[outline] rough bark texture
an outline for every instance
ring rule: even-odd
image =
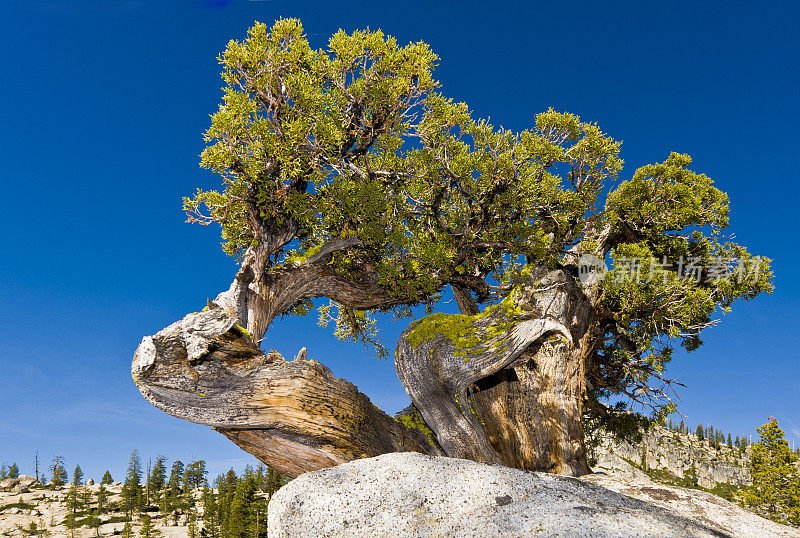
[[[351,275],[344,276],[328,265],[333,253],[361,243],[356,237],[334,239],[321,246],[316,252],[288,267],[275,267],[265,271],[264,253],[248,252],[243,261],[242,266],[228,290],[218,295],[213,302],[225,310],[228,315],[238,320],[240,325],[248,330],[255,342],[261,341],[273,319],[287,312],[292,305],[313,298],[326,297],[356,309],[367,310],[398,305],[399,299],[378,283],[378,275],[369,267],[353,268]]]
[[[220,308],[213,308],[205,312],[193,313],[155,335],[144,338],[136,351],[132,366],[132,375],[143,395],[158,408],[176,417],[211,426],[262,461],[291,476],[360,458],[401,451],[415,451],[434,455],[443,453],[423,432],[405,426],[379,410],[351,383],[335,377],[328,368],[316,361],[299,359],[289,362],[276,352],[263,354],[239,325]]]
[[[533,283],[517,289],[502,303],[475,316],[436,314],[414,323],[401,335],[396,356],[396,369],[403,385],[448,456],[535,470],[578,476],[589,472],[581,426],[582,403],[585,394],[583,342],[591,313],[589,302],[568,273],[558,270],[534,278]]]
[[[413,451],[575,476],[588,473],[581,421],[585,384],[587,328],[592,314],[590,302],[567,270],[539,271],[498,305],[472,315],[435,314],[414,323],[404,332],[398,344],[395,363],[401,381],[422,417],[395,420],[378,410],[353,384],[337,378],[318,361],[295,360],[287,363],[276,351],[264,355],[257,344],[273,319],[299,301],[323,295],[360,309],[385,306],[396,300],[367,275],[357,280],[341,278],[327,263],[332,252],[349,246],[353,240],[333,240],[293,267],[281,267],[259,275],[257,255],[246,259],[229,290],[216,297],[206,312],[191,314],[155,335],[143,339],[133,359],[132,374],[140,390],[149,401],[172,416],[211,426],[262,461],[292,476],[360,458],[398,451]],[[475,312],[473,296],[458,284],[453,288],[467,312]]]

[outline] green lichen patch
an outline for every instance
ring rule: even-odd
[[[507,334],[516,320],[524,311],[515,300],[513,292],[499,304],[488,307],[481,312],[473,316],[439,313],[428,316],[419,321],[409,333],[408,340],[413,348],[418,348],[422,342],[429,341],[437,335],[441,335],[451,341],[456,350],[455,355],[460,356],[468,356],[468,350],[478,347],[481,343],[499,338]]]
[[[238,329],[241,333],[247,337],[252,339],[252,334],[246,329],[240,325],[236,323],[236,329]]]
[[[294,265],[300,265],[304,263],[313,256],[317,254],[321,250],[322,244],[311,247],[305,251],[289,256],[285,259],[283,263],[287,266]]]
[[[402,424],[407,428],[417,430],[425,434],[430,442],[431,446],[436,446],[436,438],[433,432],[424,422],[418,412],[416,412],[412,415],[399,415],[393,419]]]
[[[473,324],[475,317],[466,315],[437,313],[423,318],[412,330],[408,336],[408,340],[412,347],[417,348],[423,341],[427,341],[439,334],[453,342],[459,341],[475,331]]]

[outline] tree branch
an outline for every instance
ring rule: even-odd
[[[158,408],[176,417],[211,426],[265,463],[291,476],[360,458],[398,451],[414,451],[441,456],[441,450],[422,432],[408,428],[379,410],[351,383],[335,377],[330,370],[315,360],[297,360],[288,362],[274,350],[265,356],[233,319],[218,308],[203,312],[193,313],[156,334],[144,338],[135,353],[132,365],[133,378],[144,397]]]

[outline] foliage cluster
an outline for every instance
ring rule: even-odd
[[[800,526],[800,472],[797,465],[798,455],[791,450],[776,419],[770,417],[769,422],[758,428],[760,440],[752,446],[751,457],[749,465],[753,485],[744,492],[743,499],[745,506],[762,516],[784,524]]]
[[[82,526],[97,529],[104,523],[127,523],[122,535],[135,536],[133,522],[138,520],[140,527],[138,535],[144,537],[162,536],[155,525],[158,514],[165,523],[186,524],[190,537],[210,536],[230,538],[266,536],[268,499],[289,480],[274,469],[260,465],[254,469],[248,465],[240,477],[232,469],[215,479],[210,487],[207,478],[206,461],[196,459],[185,466],[179,459],[167,467],[167,458],[161,455],[143,465],[138,450],[134,450],[129,461],[119,500],[111,500],[112,494],[106,487],[114,482],[109,470],[105,472],[97,490],[93,491],[85,484],[83,471],[78,464],[74,469],[71,482],[65,496],[67,515],[60,523],[66,526],[71,536],[75,535]],[[37,527],[19,529],[27,535],[38,536],[48,531],[45,527]],[[19,502],[0,507],[0,512],[13,508],[34,509],[35,505]],[[63,475],[59,469],[65,467],[64,459],[57,455],[51,468],[56,466],[58,476]],[[57,488],[65,484],[51,484],[38,487]],[[197,509],[198,502],[202,503],[204,510],[202,516]]]
[[[219,57],[224,83],[222,104],[212,116],[200,164],[223,178],[221,190],[201,190],[183,202],[190,221],[221,226],[224,251],[254,265],[255,274],[264,280],[302,270],[324,258],[327,274],[357,287],[370,282],[368,295],[338,293],[343,286],[306,287],[303,295],[276,314],[306,314],[320,295],[334,301],[322,307],[321,322],[336,320],[335,335],[381,346],[371,312],[391,310],[406,317],[414,305],[433,307],[449,284],[460,304],[473,314],[479,304],[499,301],[534,268],[575,270],[580,255],[590,254],[615,265],[589,294],[595,298],[593,354],[587,360],[587,422],[608,428],[625,427],[627,407],[607,404],[622,398],[650,409],[659,420],[672,411],[672,382],[663,373],[677,345],[693,351],[702,343],[699,334],[735,303],[772,290],[770,260],[754,256],[722,234],[729,221],[729,200],[707,175],[690,170],[690,156],[672,152],[664,161],[638,168],[628,180],[618,181],[622,168],[621,143],[578,116],[550,109],[536,116],[530,128],[516,133],[475,117],[468,105],[445,96],[433,74],[439,59],[424,42],[400,45],[380,31],[337,32],[323,49],[312,49],[298,20],[282,18],[270,28],[258,22],[242,41],[231,41]],[[646,278],[655,261],[647,262],[640,278],[621,278],[622,259],[693,260],[702,267],[697,278],[685,278],[676,267],[663,272],[663,278]],[[752,262],[748,278],[708,269],[721,258]]]

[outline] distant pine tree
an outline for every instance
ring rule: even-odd
[[[73,477],[73,482],[70,486],[66,496],[66,506],[69,512],[65,521],[65,525],[70,532],[70,536],[74,536],[76,530],[79,526],[77,520],[77,512],[82,509],[82,498],[80,494],[81,490],[80,482],[82,479],[82,473],[77,465]]]
[[[171,467],[170,474],[166,487],[160,498],[159,509],[166,519],[171,515],[177,520],[177,511],[182,508],[183,504],[181,485],[184,478],[184,465],[180,460],[176,460]]]
[[[251,517],[247,536],[267,538],[267,513],[268,501],[261,497],[256,497],[250,505]]]
[[[173,464],[171,468],[170,476],[168,482],[168,489],[175,491],[179,491],[180,489],[181,482],[184,472],[184,464],[180,460],[176,460]]]
[[[698,425],[695,434],[700,442],[704,440],[704,429],[702,425]]]
[[[159,491],[163,489],[166,484],[167,475],[166,464],[167,458],[162,455],[158,455],[152,469],[150,479],[150,485],[153,491]]]
[[[776,419],[770,417],[769,422],[757,429],[761,440],[753,445],[749,466],[752,484],[744,493],[744,502],[752,510],[762,516],[781,523],[800,525],[800,477],[797,468],[794,464],[797,459],[790,449],[785,439],[783,430],[779,427]]]
[[[256,475],[251,468],[249,473],[243,474],[237,483],[230,506],[227,530],[229,536],[240,538],[266,536],[267,529],[266,522],[266,510],[267,506],[266,499],[257,495],[258,487]]]
[[[37,484],[39,481],[39,460],[38,451],[35,452],[34,463],[34,479],[35,477]]]
[[[73,475],[72,485],[77,487],[78,486],[83,486],[84,474],[80,466],[77,464],[74,470]]]
[[[97,510],[99,514],[105,514],[107,510],[108,494],[104,484],[101,482],[100,486],[97,493]]]
[[[271,498],[276,491],[286,483],[286,479],[280,472],[269,466],[267,473],[265,482],[261,489]]]
[[[8,469],[8,478],[18,478],[19,476],[19,468],[15,461]]]
[[[134,511],[139,510],[142,506],[142,500],[143,498],[141,490],[142,468],[138,450],[134,449],[131,455],[125,481],[123,485],[121,494],[122,500],[122,506],[128,517],[132,517]]]
[[[226,485],[230,488],[234,490],[238,482],[238,478],[233,468],[232,468],[226,473],[225,477]]]
[[[236,523],[231,517],[231,507],[236,488],[239,480],[234,470],[231,468],[225,475],[218,478],[218,488],[219,492],[218,503],[218,511],[220,518],[221,535],[226,537],[231,535],[231,528],[236,527]]]
[[[258,531],[254,532],[255,520],[256,485],[253,473],[249,477],[238,480],[230,506],[228,520],[227,530],[230,536],[238,538],[244,538],[248,536],[259,536]]]
[[[209,488],[205,487],[203,491],[203,531],[208,538],[218,538],[220,535],[220,520],[218,506],[214,492]]]
[[[199,460],[193,461],[186,467],[184,474],[184,485],[185,489],[198,489],[204,486],[206,482],[206,476],[207,472],[206,467],[206,462],[203,460]]]
[[[102,477],[101,482],[102,485],[109,485],[113,483],[113,479],[112,476],[108,470],[107,469]]]
[[[59,456],[55,456],[49,469],[51,474],[51,485],[54,487],[61,487],[68,481],[68,477],[63,457]]]
[[[64,520],[64,524],[69,532],[69,537],[74,538],[78,527],[77,519],[74,510],[70,509],[67,514]]]
[[[95,530],[95,536],[100,537],[100,527],[103,523],[103,520],[99,516],[100,512],[99,509],[94,509],[91,513],[86,523]]]
[[[139,532],[139,536],[142,538],[156,538],[160,537],[164,535],[162,531],[154,527],[151,517],[147,514],[143,514],[141,520],[142,525]]]
[[[255,474],[256,478],[256,482],[260,490],[265,491],[264,484],[265,486],[266,472],[266,468],[263,464],[259,464],[256,469]]]
[[[190,512],[187,524],[187,530],[188,538],[199,538],[200,535],[197,520],[197,514],[193,507]]]
[[[243,479],[248,479],[254,476],[255,472],[252,466],[248,464],[243,471],[242,476]]]

